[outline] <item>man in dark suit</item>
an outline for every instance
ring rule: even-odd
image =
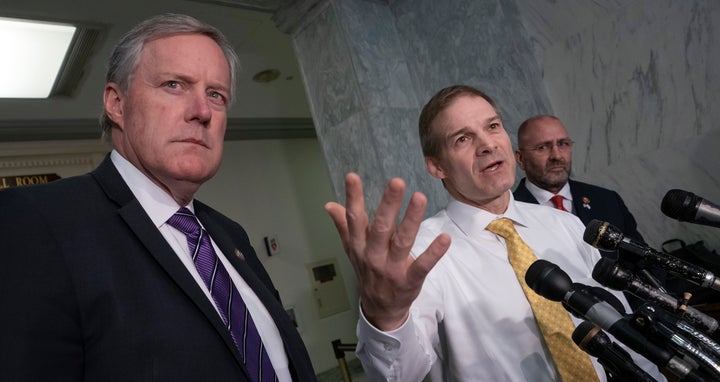
[[[198,188],[215,174],[220,164],[229,105],[233,95],[237,56],[221,32],[188,16],[165,14],[142,22],[120,40],[110,60],[104,95],[103,129],[114,149],[93,173],[37,186],[0,191],[0,237],[2,260],[0,271],[0,381],[315,381],[313,367],[302,341],[279,300],[279,296],[240,225],[193,198]],[[195,231],[171,222],[180,215]],[[197,259],[210,259],[209,274]],[[240,338],[239,330],[257,343]]]
[[[640,241],[645,241],[637,229],[637,222],[618,193],[612,190],[570,179],[572,162],[572,148],[573,142],[569,137],[566,129],[561,121],[556,117],[548,115],[538,115],[528,119],[521,124],[518,130],[518,148],[515,152],[516,159],[520,168],[525,171],[526,177],[522,179],[513,193],[515,200],[549,206],[573,213],[586,225],[593,219],[608,222],[618,228],[625,235]],[[643,260],[629,254],[620,256],[623,266],[638,273],[641,278],[655,286],[663,285],[667,274],[663,270],[646,266]],[[643,301],[632,295],[626,294],[632,308],[638,307]],[[599,251],[603,256],[615,259],[619,256],[615,252]]]
[[[561,198],[562,209],[573,213],[586,225],[594,219],[608,222],[617,227],[626,235],[642,241],[642,235],[638,232],[636,221],[617,192],[604,188],[570,179],[572,162],[572,141],[561,121],[554,116],[540,115],[531,118],[522,123],[518,131],[518,148],[515,153],[519,167],[525,171],[526,177],[522,179],[513,193],[515,199],[520,201],[551,206],[558,208],[561,204],[555,204],[552,199]]]

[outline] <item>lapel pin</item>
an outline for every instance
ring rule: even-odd
[[[244,261],[245,261],[245,258],[243,254],[237,249],[235,249],[235,255],[239,260]]]
[[[590,199],[589,198],[584,196],[585,197],[582,197],[583,208],[585,208],[589,210],[591,209],[590,203]]]

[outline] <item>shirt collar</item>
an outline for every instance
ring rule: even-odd
[[[518,224],[526,227],[528,220],[520,207],[519,209],[510,190],[506,191],[511,195],[510,196],[509,204],[505,212],[499,215],[487,211],[480,208],[463,203],[451,197],[446,209],[449,217],[466,235],[470,236],[485,231],[487,226],[494,220],[504,217],[512,220],[514,224]]]
[[[145,211],[156,226],[159,227],[167,221],[180,207],[177,203],[168,193],[153,182],[130,162],[121,155],[114,149],[110,154],[111,159],[121,176]],[[194,213],[193,200],[185,207],[189,209]]]
[[[552,205],[550,200],[555,194],[552,193],[546,190],[542,189],[531,182],[526,178],[525,186],[528,190],[535,198],[540,204],[545,205]],[[557,194],[568,200],[572,202],[572,195],[570,191],[569,182],[566,182],[565,184]]]

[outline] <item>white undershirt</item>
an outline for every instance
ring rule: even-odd
[[[167,224],[167,220],[181,207],[186,207],[194,213],[194,208],[192,200],[187,206],[178,206],[177,202],[166,192],[154,183],[115,150],[111,154],[111,159],[121,176],[152,221],[180,259],[213,306],[216,307],[209,290],[201,278],[192,260],[185,234]],[[289,370],[287,357],[281,336],[272,318],[263,304],[245,281],[225,257],[234,253],[218,257],[228,272],[234,284],[245,303],[255,323],[272,364],[280,382],[292,382]],[[217,254],[222,253],[211,237],[212,244]]]

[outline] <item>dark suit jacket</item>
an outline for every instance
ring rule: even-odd
[[[641,235],[637,230],[637,224],[635,219],[626,206],[618,193],[614,191],[597,186],[572,180],[569,180],[570,189],[573,199],[573,205],[575,212],[580,220],[586,225],[592,220],[595,219],[608,222],[616,227],[625,235],[644,242]],[[513,193],[515,200],[531,203],[540,204],[529,191],[525,185],[526,178],[523,178]],[[583,207],[583,198],[589,199],[589,208]]]
[[[7,189],[0,192],[0,381],[247,381],[248,376],[239,354],[215,309],[150,219],[108,158],[94,171],[87,175],[64,179],[40,186]],[[242,226],[196,200],[196,214],[225,255],[266,306],[281,333],[294,381],[315,381],[315,374],[303,343],[280,302],[271,280],[258,259]],[[234,255],[237,248],[244,256],[244,260]]]
[[[616,227],[626,236],[641,242],[645,242],[638,230],[636,221],[617,192],[597,186],[577,181],[569,180],[570,189],[573,199],[573,207],[579,219],[586,225],[593,219],[608,222]],[[667,274],[663,269],[647,265],[643,260],[634,255],[619,255],[613,251],[600,251],[601,255],[615,260],[620,258],[624,267],[631,271],[636,272],[646,281],[651,282],[655,285],[665,285]],[[525,185],[526,178],[523,178],[513,193],[515,199],[524,202],[540,204],[530,192]],[[627,292],[625,295],[632,309],[637,309],[645,301]],[[583,199],[589,200],[589,208],[585,208]]]

